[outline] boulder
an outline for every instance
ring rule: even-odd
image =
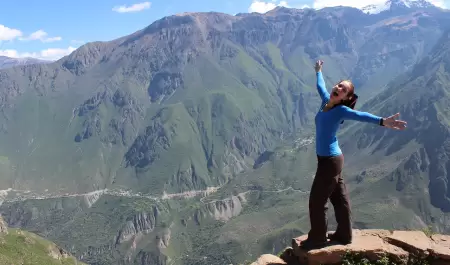
[[[446,261],[448,261],[450,265],[450,236],[448,235],[441,235],[437,234],[431,236],[432,242],[433,240],[430,250],[431,255],[435,256],[439,259]]]
[[[432,240],[426,236],[424,232],[420,231],[394,231],[392,234],[384,238],[386,240],[390,243],[394,245],[399,246],[411,253],[415,254],[421,258],[426,258],[429,254],[429,250],[432,246]]]
[[[293,265],[311,265],[342,264],[345,254],[356,255],[365,258],[373,262],[386,257],[398,264],[410,264],[412,260],[422,259],[427,260],[430,265],[450,265],[450,236],[437,234],[429,236],[420,231],[395,231],[371,229],[359,230],[355,229],[353,232],[353,243],[346,245],[332,244],[331,242],[323,248],[307,251],[300,249],[301,242],[307,238],[307,235],[300,236],[292,239],[292,247],[287,249],[278,257],[271,255],[264,255],[251,265],[276,265],[280,264]]]
[[[250,264],[253,265],[286,265],[287,263],[282,259],[281,258],[274,255],[266,254],[265,254],[261,256],[254,262]]]
[[[340,263],[343,257],[347,252],[362,255],[372,261],[378,260],[386,256],[387,256],[394,260],[399,264],[407,264],[409,253],[401,248],[390,244],[382,239],[383,237],[391,234],[386,230],[370,230],[366,231],[354,230],[353,241],[350,245],[330,245],[326,247],[309,251],[303,251],[300,247],[300,243],[307,238],[307,235],[292,239],[292,246],[294,250],[294,254],[298,257],[302,263],[313,265],[328,264],[333,264]]]

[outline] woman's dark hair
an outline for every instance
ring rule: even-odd
[[[358,96],[357,94],[353,94],[353,95],[349,97],[349,99],[342,101],[342,103],[341,104],[346,106],[352,109],[354,109],[355,106],[357,102]]]
[[[350,86],[350,91],[348,91],[348,98],[347,100],[343,100],[341,104],[346,106],[352,109],[354,109],[355,106],[357,102],[358,96],[358,95],[354,93],[354,86],[351,81],[347,80],[345,80]],[[341,122],[341,123],[342,124],[344,121]]]

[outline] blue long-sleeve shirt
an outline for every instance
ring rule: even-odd
[[[323,78],[322,72],[318,71],[316,75],[317,79],[317,89],[322,101],[321,107],[315,117],[316,133],[316,153],[320,156],[336,156],[341,154],[342,152],[339,146],[338,140],[336,136],[339,126],[343,120],[354,120],[376,124],[380,124],[381,117],[365,112],[357,111],[343,105],[336,106],[329,110],[324,112],[322,111],[325,105],[330,100],[330,95],[326,88],[325,82]]]

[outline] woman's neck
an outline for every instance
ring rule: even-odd
[[[333,101],[335,100],[330,99],[327,104],[327,106],[331,108],[331,107],[335,107],[333,106],[337,105],[337,102]]]

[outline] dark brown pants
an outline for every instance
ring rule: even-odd
[[[327,224],[326,213],[328,209],[327,202],[329,198],[334,208],[337,225],[335,235],[342,240],[352,240],[351,211],[349,198],[347,190],[341,174],[343,169],[344,159],[343,155],[330,157],[322,157],[318,156],[318,162],[317,169],[310,193],[309,204],[310,223],[311,229],[308,234],[308,239],[314,242],[326,242]]]

